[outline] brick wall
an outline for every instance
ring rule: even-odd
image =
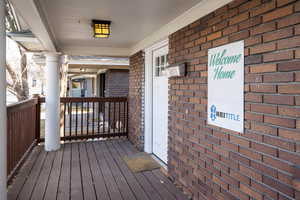
[[[144,70],[144,52],[141,51],[130,57],[130,61],[129,84],[129,139],[138,149],[143,150],[144,143],[143,120],[143,102]]]
[[[188,64],[188,73],[186,77],[170,79],[169,112],[169,172],[173,179],[188,188],[193,194],[195,199],[240,199],[244,200],[256,199],[260,200],[279,199],[300,199],[300,183],[292,179],[300,174],[294,169],[293,165],[300,165],[300,20],[300,1],[292,0],[236,0],[182,29],[170,36],[170,64],[186,60]],[[245,40],[245,133],[241,134],[213,126],[207,125],[207,58],[208,49],[239,40]]]
[[[115,70],[116,69],[111,69],[106,72],[105,87],[105,96],[108,97],[113,97],[128,96],[129,84],[129,70],[123,70],[119,69]]]

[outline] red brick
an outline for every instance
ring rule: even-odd
[[[289,173],[291,173],[292,169],[291,169],[290,165],[283,161],[275,157],[267,156],[268,155],[263,155],[263,162],[278,169],[280,169]]]
[[[246,20],[249,18],[249,14],[248,12],[244,12],[244,13],[238,15],[230,19],[229,22],[230,25],[233,25]]]
[[[300,46],[300,36],[296,36],[296,37],[286,39],[278,41],[277,44],[278,49],[283,49],[292,48]]]
[[[277,70],[277,64],[259,64],[261,65],[250,66],[250,73],[259,73],[272,72],[276,72]]]
[[[270,105],[266,104],[251,104],[251,111],[261,113],[276,114],[277,114],[277,106]]]
[[[278,155],[277,154],[277,149],[269,145],[262,144],[253,142],[251,144],[251,148],[255,149],[256,151],[260,152],[274,156]]]
[[[255,35],[264,33],[269,32],[276,30],[276,26],[275,22],[270,22],[272,23],[262,24],[254,28],[250,31],[251,35]]]
[[[229,41],[231,42],[244,39],[249,37],[249,35],[250,35],[248,30],[244,30],[246,31],[243,31],[233,34],[229,37]]]
[[[249,56],[245,57],[245,65],[252,64],[257,64],[262,62],[262,55],[251,55],[253,56]]]
[[[268,42],[271,41],[285,38],[289,37],[293,35],[293,28],[291,27],[288,28],[279,30],[273,32],[265,33],[263,36],[263,40],[264,42]]]
[[[264,116],[264,121],[265,123],[269,123],[271,124],[280,126],[290,128],[296,128],[296,120],[294,119],[286,118],[271,116]]]
[[[295,81],[299,82],[300,80],[300,72],[295,72]]]
[[[276,146],[280,148],[289,150],[290,151],[294,151],[295,149],[295,144],[291,142],[286,141],[281,138],[272,136],[266,136],[265,134],[263,142],[268,144],[271,145]]]
[[[299,131],[292,129],[279,129],[278,132],[279,137],[281,137],[289,139],[296,141],[300,141],[300,135]]]
[[[250,18],[250,19],[239,24],[239,30],[241,30],[255,26],[261,24],[261,17],[253,17],[255,18]]]
[[[276,49],[276,44],[274,43],[265,43],[267,44],[263,44],[252,47],[250,47],[250,54],[255,54],[268,52],[273,51]]]
[[[274,9],[275,9],[276,5],[276,3],[274,0],[268,3],[263,4],[260,6],[250,11],[250,13],[251,17],[265,13]]]
[[[251,0],[253,1],[248,1],[248,2],[244,4],[239,7],[239,11],[240,13],[246,11],[247,11],[261,4],[261,0]]]
[[[259,74],[246,74],[245,79],[245,83],[261,83],[263,79],[262,78],[263,76]]]
[[[206,42],[206,37],[201,37],[195,41],[195,45],[200,45]]]
[[[234,0],[236,1],[231,1],[233,2],[229,3],[229,8],[234,8],[239,6],[244,3],[248,1],[249,0]]]
[[[257,103],[262,102],[262,98],[263,99],[261,94],[250,93],[246,93],[245,96],[245,100],[251,102],[259,102]],[[299,101],[300,103],[300,100]]]
[[[296,35],[300,35],[300,25],[296,25],[295,27],[294,25],[294,34]]]
[[[255,36],[245,39],[244,44],[245,42],[245,47],[246,47],[262,43],[262,36],[258,35],[260,36]]]
[[[258,84],[254,84],[250,85],[250,91],[252,92],[256,92],[271,93],[276,93],[276,85],[272,85]]]
[[[262,174],[258,173],[252,169],[248,167],[246,167],[242,165],[240,165],[240,169],[241,173],[242,173],[253,179],[261,182],[262,180]]]
[[[280,63],[278,65],[278,71],[291,71],[300,70],[300,61],[294,61],[290,62],[286,62]]]
[[[289,15],[293,13],[293,6],[291,5],[292,6],[287,6],[279,9],[275,9],[277,10],[271,12],[264,15],[263,16],[263,22],[266,22],[276,19]]]
[[[261,193],[265,194],[274,199],[277,199],[277,192],[276,192],[268,187],[267,187],[264,185],[260,183],[253,181],[252,183],[251,181],[251,186],[257,190],[263,192]],[[267,200],[267,199],[266,195],[265,198],[264,196],[265,200]]]
[[[295,5],[295,11],[300,11],[300,2],[298,1]]]
[[[249,147],[250,143],[247,139],[241,137],[237,137],[232,135],[230,135],[230,142],[235,143],[233,144],[237,144],[244,147]]]
[[[274,135],[277,136],[277,128],[273,127],[272,127],[269,125],[264,124],[260,124],[256,122],[252,122],[254,123],[251,123],[251,130],[252,130],[263,133],[264,134],[270,135]]]
[[[296,96],[295,99],[295,103],[296,105],[300,105],[300,96]]]
[[[288,82],[292,82],[294,79],[294,74],[292,73],[267,73],[269,74],[264,74],[263,77],[263,82],[269,83],[273,83]]]
[[[300,13],[296,13],[296,14],[289,16],[278,21],[278,28],[280,28],[296,24],[300,23]]]
[[[287,51],[282,51],[273,53],[265,54],[264,54],[263,58],[264,62],[270,62],[275,61],[288,60],[293,59],[294,54],[293,50],[289,50]]]
[[[259,171],[263,172],[265,174],[273,177],[277,177],[277,171],[275,169],[271,168],[264,164],[259,162],[253,161],[251,161],[251,167],[252,167],[258,170]]]
[[[263,178],[263,183],[265,183],[265,184],[270,186],[271,187],[276,189],[290,196],[291,198],[293,195],[293,190],[292,188],[285,185],[279,182],[275,179],[265,176]]]
[[[300,94],[300,84],[289,84],[285,85],[278,85],[278,92],[284,94]]]
[[[295,50],[295,58],[300,58],[300,48],[299,50]]]
[[[294,105],[295,103],[295,101],[294,96],[280,95],[264,95],[263,100],[264,103],[278,104],[289,105]]]
[[[232,26],[230,26],[226,28],[223,30],[223,34],[224,36],[227,35],[234,33],[238,31],[238,26],[236,25]]]
[[[207,41],[215,40],[216,39],[221,37],[222,36],[222,32],[218,31],[220,32],[213,33],[207,36]]]
[[[229,43],[229,38],[228,37],[224,37],[213,41],[213,47],[215,47],[223,45]]]
[[[297,165],[300,166],[300,157],[298,153],[296,152],[291,152],[283,150],[279,150],[278,156],[280,159],[288,161]]]
[[[262,155],[258,153],[247,148],[242,147],[241,146],[239,150],[240,154],[244,155],[248,157],[252,160],[256,160],[261,161],[262,159]]]
[[[295,1],[297,0],[277,0],[277,6],[280,7]]]

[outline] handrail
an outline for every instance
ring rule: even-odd
[[[34,99],[30,99],[19,102],[12,104],[11,104],[7,106],[7,110],[8,112],[12,112],[22,109],[33,106],[34,105],[38,104],[38,98],[32,98]]]
[[[118,101],[123,102],[127,101],[127,97],[61,97],[60,100],[61,103],[78,102],[120,102]],[[45,97],[40,97],[39,100],[40,103],[45,103]]]

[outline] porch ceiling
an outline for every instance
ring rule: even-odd
[[[86,1],[78,0],[33,0],[40,16],[44,18],[43,21],[58,51],[74,55],[103,55],[103,52],[115,51],[117,55],[127,55],[128,51],[131,47],[162,26],[183,13],[201,1],[201,0],[147,0],[132,0],[128,1],[120,0],[90,0]],[[94,39],[91,26],[91,19],[112,20],[111,31],[111,36],[107,39]],[[18,4],[18,0],[12,0],[13,5]],[[31,27],[31,22],[26,21]]]
[[[232,0],[162,0],[131,0],[129,1],[119,0],[32,0],[26,1],[14,0],[10,0],[16,11],[28,25],[30,29],[39,40],[46,50],[57,51],[70,55],[90,55],[113,56],[129,56],[138,51],[148,47],[156,42],[166,38],[170,34],[231,1]],[[91,24],[92,19],[112,20],[111,31],[111,36],[107,39],[94,39]]]

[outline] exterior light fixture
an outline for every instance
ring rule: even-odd
[[[87,70],[84,68],[80,68],[81,73],[82,72],[85,72]]]
[[[108,38],[110,35],[110,26],[111,22],[110,21],[100,20],[92,20],[92,24],[94,31],[94,37],[97,38]]]

